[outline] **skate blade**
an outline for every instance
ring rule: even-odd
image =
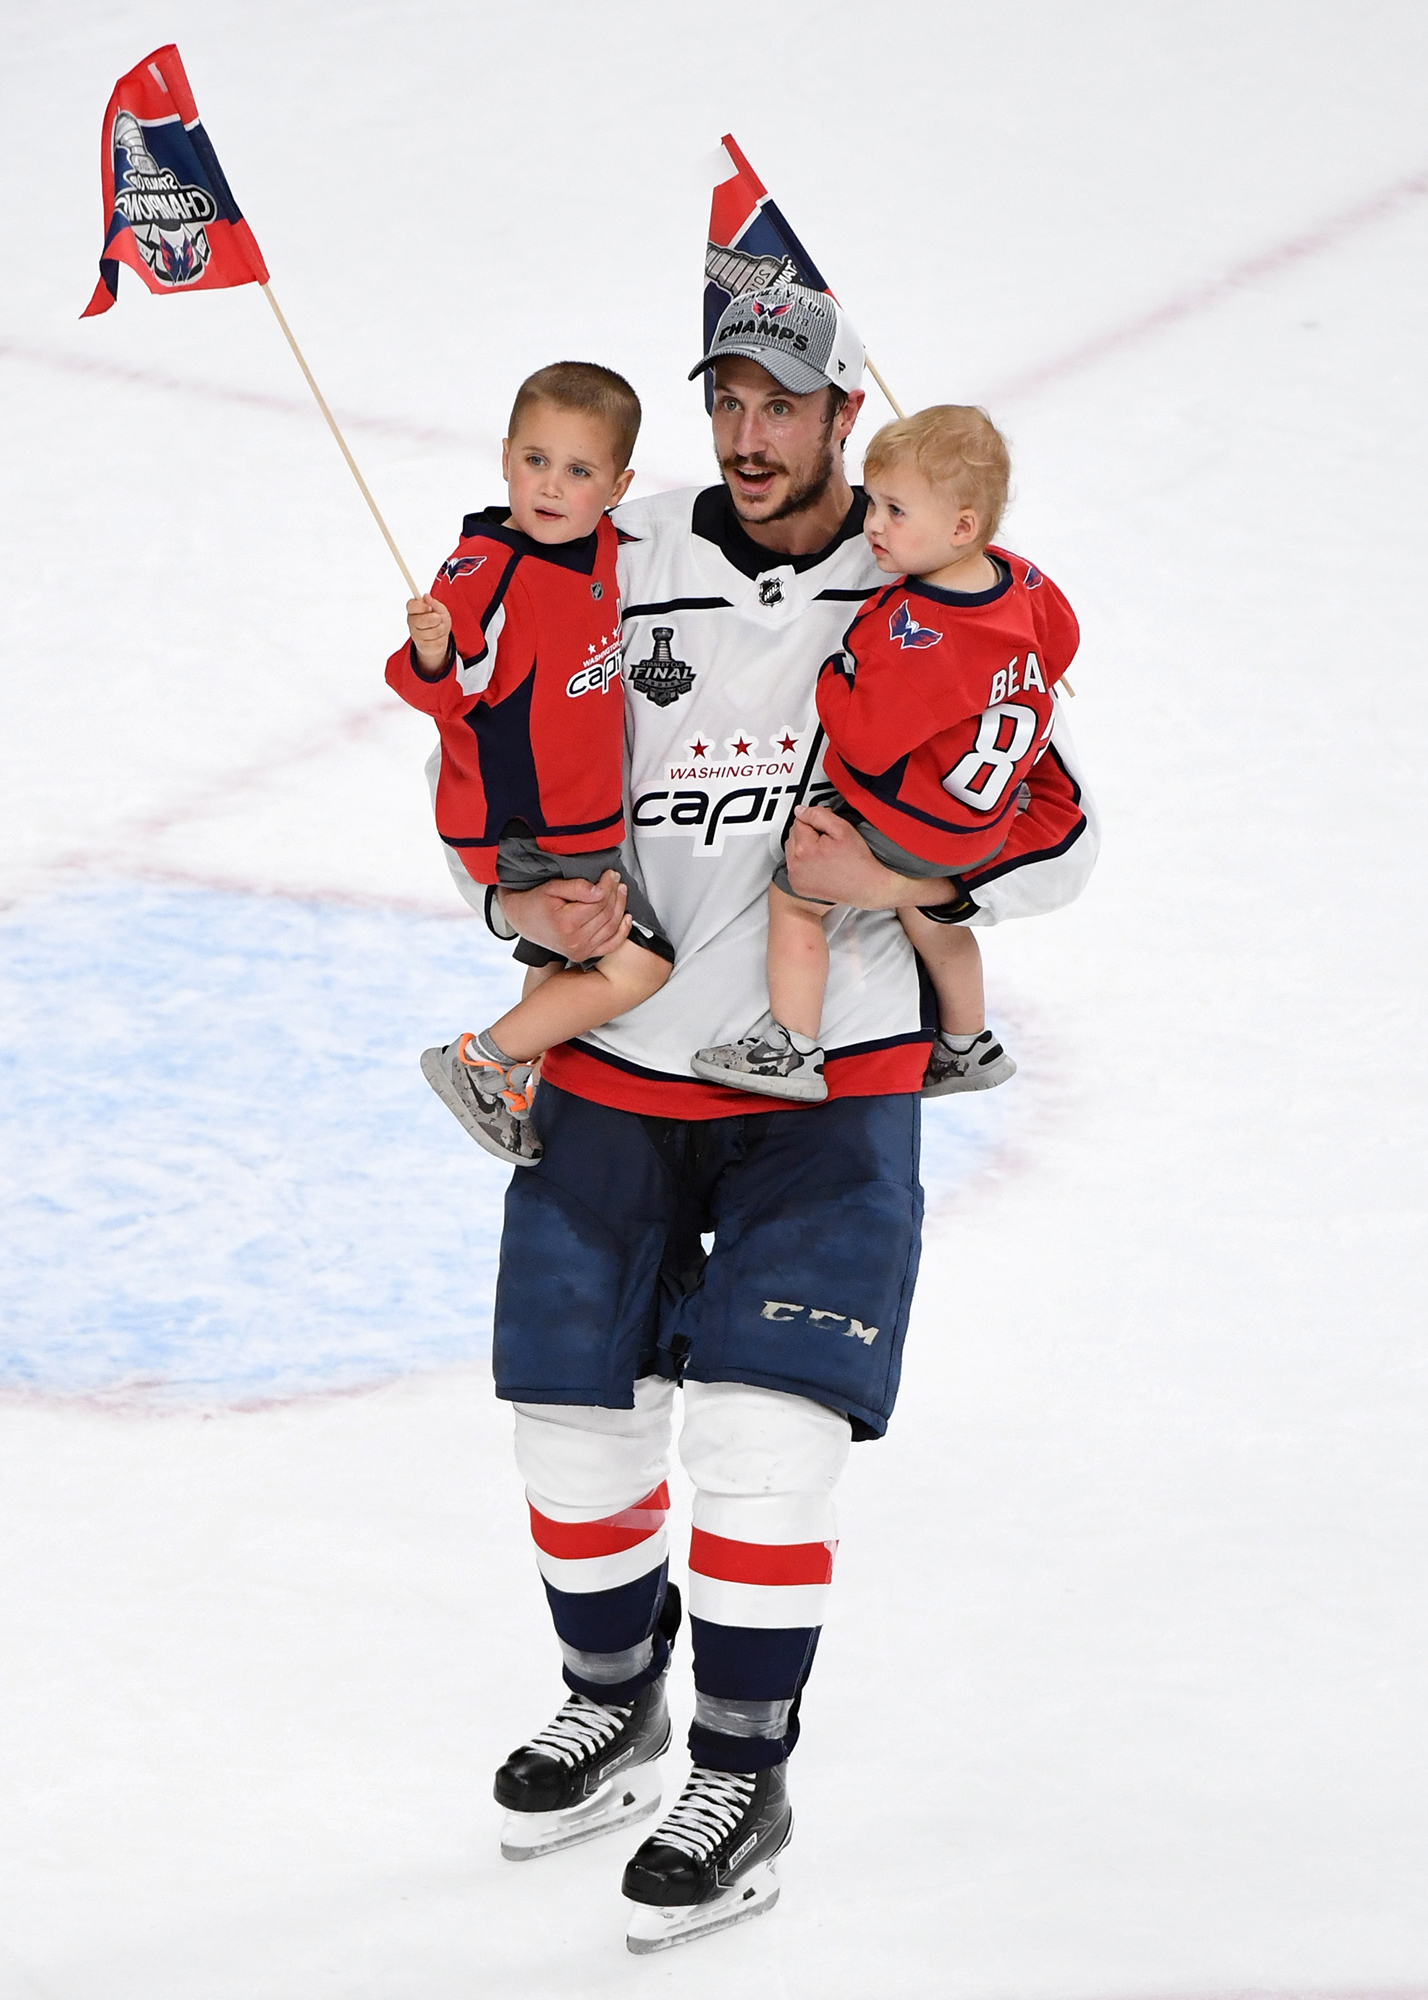
[[[798,1080],[738,1073],[707,1062],[703,1064],[697,1056],[691,1059],[691,1070],[702,1079],[729,1088],[773,1097],[792,1102],[823,1102],[828,1096],[826,1081],[821,1078]]]
[[[501,1835],[501,1855],[510,1862],[540,1857],[592,1840],[655,1814],[662,1797],[662,1775],[658,1764],[652,1761],[629,1772],[577,1806],[550,1813],[507,1813]]]
[[[650,1954],[712,1934],[766,1913],[777,1903],[781,1888],[776,1878],[777,1858],[773,1858],[757,1867],[736,1884],[704,1904],[681,1907],[632,1905],[626,1936],[627,1949],[633,1954]]]
[[[472,1116],[470,1110],[454,1086],[441,1059],[444,1052],[439,1047],[425,1050],[420,1060],[422,1073],[434,1091],[466,1131],[489,1155],[513,1167],[533,1167],[539,1163],[539,1157],[522,1157],[512,1153],[492,1139]]]

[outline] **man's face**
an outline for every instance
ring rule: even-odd
[[[826,388],[801,396],[784,389],[766,369],[748,358],[730,357],[717,363],[714,380],[713,435],[716,454],[738,517],[752,524],[773,523],[817,504],[827,490],[837,464],[837,448],[856,416],[856,405],[845,405],[831,421],[825,415],[829,398]]]

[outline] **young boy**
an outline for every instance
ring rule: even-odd
[[[863,527],[878,567],[898,580],[868,600],[819,678],[818,709],[827,737],[825,772],[841,794],[832,807],[858,827],[878,861],[914,880],[954,877],[995,859],[1026,796],[1053,724],[1052,688],[1068,669],[1080,637],[1074,615],[1060,591],[1030,563],[990,544],[1006,502],[1010,467],[1006,444],[982,409],[941,405],[883,427],[866,451],[864,477],[869,502]],[[696,1075],[747,1090],[808,1102],[827,1097],[819,1026],[827,974],[826,905],[796,898],[782,864],[770,888],[768,963],[771,1028],[738,1043],[700,1050],[691,1062]],[[1016,1067],[985,1026],[980,955],[974,933],[914,907],[898,913],[936,991],[939,1019],[922,1095],[990,1088],[1010,1078]]]
[[[542,1154],[529,1122],[538,1058],[550,1047],[629,1010],[665,984],[675,955],[643,893],[621,867],[624,714],[620,676],[620,610],[615,563],[617,534],[606,513],[625,496],[641,413],[638,399],[623,377],[591,363],[560,362],[529,376],[517,394],[502,454],[509,503],[465,518],[461,540],[429,592],[407,604],[410,639],[388,661],[385,678],[402,698],[435,718],[441,742],[434,802],[439,835],[475,881],[525,891],[557,878],[598,881],[611,869],[626,883],[627,911],[622,942],[582,969],[523,941],[514,955],[529,967],[521,1001],[487,1029],[423,1053],[421,1067],[432,1087],[479,1144],[511,1164],[532,1167]]]

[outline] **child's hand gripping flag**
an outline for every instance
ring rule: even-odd
[[[105,312],[115,303],[120,262],[127,263],[156,294],[266,283],[269,275],[256,242],[235,203],[212,146],[199,121],[196,105],[176,45],[157,49],[118,81],[105,113],[101,160],[106,229],[99,282],[83,317]]]
[[[775,284],[792,282],[834,296],[825,280],[730,134],[722,139],[717,180],[713,190],[705,263],[704,320],[704,353],[710,353],[720,316],[734,298]],[[869,357],[867,367],[898,416],[903,414]],[[713,373],[705,377],[706,405],[712,409]]]

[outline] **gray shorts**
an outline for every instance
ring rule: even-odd
[[[860,815],[855,808],[835,792],[829,799],[822,802],[856,828],[877,860],[894,872],[913,879],[947,879],[958,871],[943,862],[933,862],[902,848],[881,830]],[[988,852],[960,862],[959,869],[969,869],[983,865],[995,857],[1005,843],[1005,835]],[[790,884],[786,861],[782,859],[773,877],[773,884],[787,895],[797,897]],[[821,902],[818,898],[797,898],[804,901]]]
[[[595,884],[606,871],[614,868],[627,890],[626,910],[632,920],[630,940],[673,964],[676,952],[663,933],[648,899],[623,866],[620,850],[614,848],[573,855],[554,854],[540,847],[534,837],[506,835],[500,839],[497,850],[497,877],[499,886],[519,892],[543,886],[553,880],[584,880]],[[512,954],[522,964],[538,966],[568,963],[562,955],[521,938]]]

